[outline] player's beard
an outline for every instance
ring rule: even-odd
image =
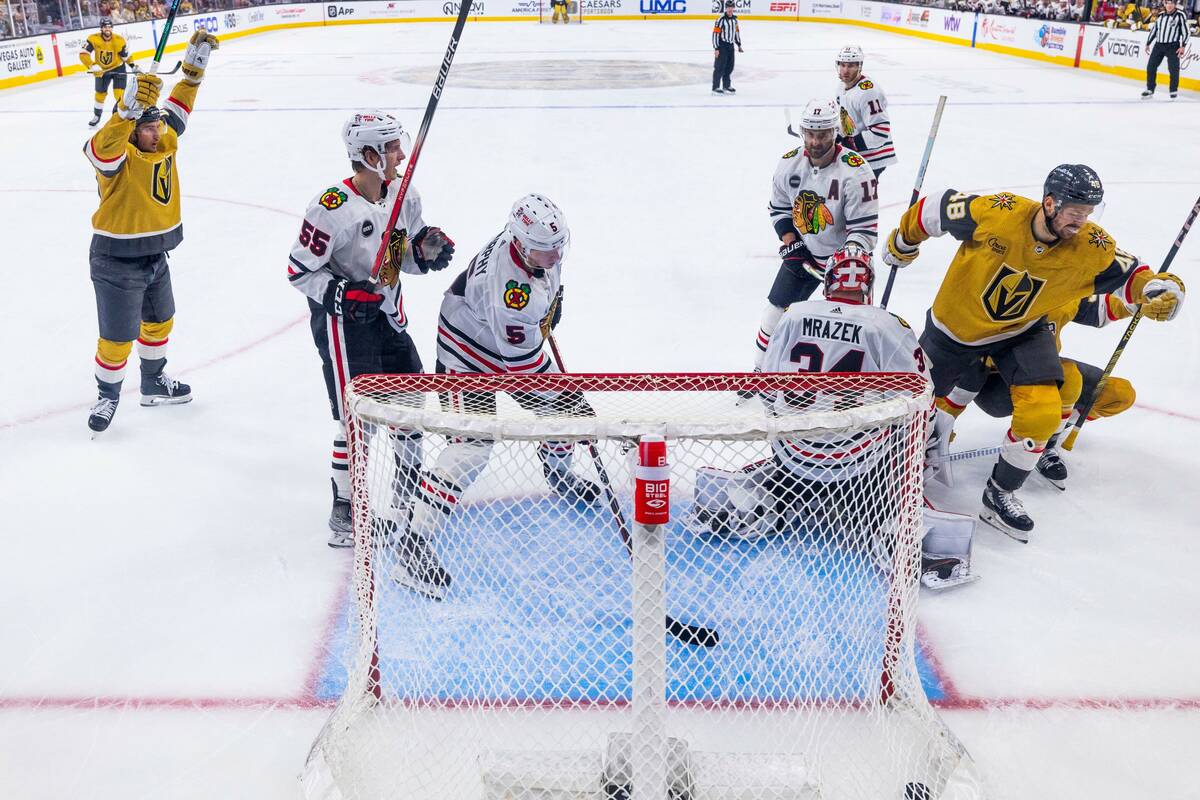
[[[828,159],[835,145],[835,139],[831,138],[827,141],[827,145],[822,151],[818,152],[810,147],[808,151],[810,160],[815,164],[818,162],[823,162]]]
[[[1070,224],[1062,221],[1057,217],[1048,221],[1050,232],[1060,240],[1068,240],[1079,233],[1086,221],[1075,224]]]

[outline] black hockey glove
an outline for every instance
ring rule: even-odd
[[[824,270],[804,244],[803,239],[798,239],[790,244],[785,244],[780,247],[779,254],[782,261],[782,267],[797,275],[805,272],[819,279],[823,279]]]
[[[427,226],[420,230],[412,240],[414,260],[423,273],[431,271],[440,271],[448,266],[454,252],[454,243],[439,227]]]
[[[553,304],[549,325],[551,330],[555,329],[561,320],[562,316],[563,298],[563,286],[560,285]]]
[[[344,277],[330,283],[326,290],[322,304],[328,314],[343,317],[346,321],[363,324],[373,322],[379,313],[384,296],[376,291],[376,286],[366,281],[350,281]]]

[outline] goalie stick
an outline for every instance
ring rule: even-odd
[[[627,521],[614,492],[610,480],[598,449],[593,441],[588,441],[587,446],[595,467],[604,494],[616,522],[627,553],[632,557],[632,538]],[[681,622],[668,614],[665,619],[665,629],[672,637],[685,644],[712,647],[716,646],[720,640],[719,632],[713,628]],[[552,334],[547,337],[554,361],[560,371],[566,372],[556,341]]]
[[[1139,305],[1110,359],[1089,400],[1086,410],[1079,414],[1072,428],[1063,441],[1063,448],[1068,451],[1072,450],[1075,442],[1096,400],[1110,376],[1142,317],[1142,309]],[[1159,274],[1167,272],[1200,211],[1200,198],[1198,198],[1158,271]]]
[[[374,283],[379,284],[379,275],[388,250],[392,231],[395,227],[418,160],[440,98],[468,16],[472,7],[473,0],[463,0],[440,68],[403,176],[390,212],[388,222],[384,229],[370,274],[370,280]]]

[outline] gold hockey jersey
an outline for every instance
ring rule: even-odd
[[[932,305],[931,315],[934,326],[960,343],[978,346],[1000,341],[1023,332],[1054,309],[1097,293],[1118,292],[1130,302],[1140,300],[1142,287],[1154,274],[1134,256],[1117,248],[1109,233],[1090,221],[1073,238],[1045,245],[1034,237],[1032,223],[1041,203],[1006,192],[980,196],[948,190],[924,197],[903,215],[899,229],[905,241],[913,244],[948,233],[961,242]]]
[[[176,160],[179,135],[184,132],[199,86],[181,80],[174,88],[164,107],[167,121],[155,152],[143,153],[129,141],[136,121],[122,119],[116,114],[84,144],[84,152],[96,171],[100,205],[92,217],[93,235],[91,246],[93,251],[121,257],[136,257],[169,251],[178,245],[183,238],[180,211],[180,184]]]
[[[110,39],[106,41],[101,34],[95,33],[88,36],[80,54],[80,59],[84,66],[90,69],[93,63],[99,65],[104,73],[123,66],[130,59],[125,39],[114,33]]]
[[[1118,296],[1111,294],[1095,295],[1070,302],[1048,313],[1046,318],[1055,334],[1058,351],[1062,350],[1061,334],[1064,327],[1068,324],[1074,322],[1093,327],[1102,327],[1111,322],[1131,317],[1133,313]]]

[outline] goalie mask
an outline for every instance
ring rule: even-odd
[[[530,271],[553,269],[559,266],[565,258],[570,242],[569,228],[564,214],[555,203],[542,195],[531,193],[517,200],[512,207],[506,229],[512,235],[514,247],[519,254],[524,268]]]
[[[872,304],[874,275],[870,254],[859,250],[842,249],[837,251],[827,260],[824,284],[824,294],[827,299],[847,300],[866,305]]]
[[[395,116],[379,110],[367,110],[357,112],[343,125],[342,136],[350,161],[361,163],[385,181],[386,148],[389,143],[398,140],[404,157],[410,152],[411,139]],[[373,151],[379,158],[379,165],[371,165],[365,156],[365,149]]]

